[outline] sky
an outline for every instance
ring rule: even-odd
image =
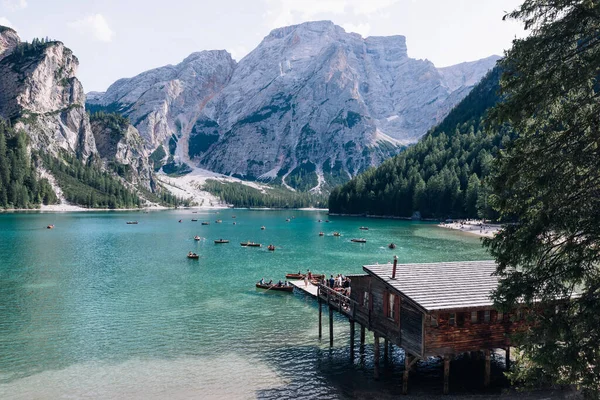
[[[192,52],[213,49],[226,49],[238,61],[260,43],[274,28],[315,20],[330,20],[347,30],[366,36],[406,35],[409,57],[429,60],[439,67],[480,59],[494,54],[502,55],[516,37],[523,37],[525,33],[520,23],[502,20],[503,15],[517,7],[523,0],[168,0],[0,0],[0,25],[9,25],[17,31],[22,40],[30,41],[35,37],[47,37],[61,41],[74,51],[80,62],[78,76],[86,91],[103,91],[117,79],[133,76],[147,70],[169,64],[177,64]]]

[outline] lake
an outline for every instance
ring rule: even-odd
[[[316,273],[361,273],[363,264],[390,262],[395,254],[401,263],[490,259],[477,237],[439,228],[430,223],[328,216],[322,211],[258,211],[229,209],[220,211],[182,210],[139,212],[23,213],[0,214],[0,399],[63,398],[320,398],[324,399],[390,397],[401,393],[402,350],[396,349],[379,382],[372,379],[372,348],[368,346],[364,357],[349,361],[349,323],[341,317],[334,320],[335,342],[331,350],[326,334],[320,342],[317,336],[317,301],[302,295],[259,290],[253,286],[260,278],[282,280],[286,273],[310,270]],[[422,384],[415,383],[415,392],[440,394],[442,381],[434,376],[429,383],[425,369]],[[264,244],[262,248],[245,248],[238,243],[249,240]],[[188,251],[198,252],[200,260],[187,259]],[[365,244],[350,243],[355,236],[367,239]],[[213,244],[213,239],[230,239],[230,244]],[[274,253],[266,250],[268,243],[276,246]],[[397,249],[387,249],[389,242],[396,243]],[[125,224],[130,220],[138,220],[138,225]],[[343,237],[331,237],[338,230]],[[206,240],[194,241],[195,234]],[[366,224],[368,232],[357,229]],[[56,229],[45,229],[53,223]]]

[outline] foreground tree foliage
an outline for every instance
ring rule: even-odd
[[[518,221],[485,243],[497,261],[500,285],[494,295],[495,302],[507,310],[523,302],[530,311],[531,328],[516,337],[522,355],[512,375],[516,381],[530,384],[547,382],[578,385],[586,396],[600,399],[600,81],[600,2],[589,0],[526,0],[520,8],[509,14],[505,18],[522,21],[530,32],[529,38],[516,41],[502,62],[504,72],[501,83],[504,101],[496,106],[491,115],[495,124],[510,124],[519,135],[498,158],[498,168],[493,180],[494,204],[502,218]],[[535,305],[541,303],[552,304],[557,299],[571,299],[541,311]]]

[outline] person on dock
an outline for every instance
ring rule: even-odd
[[[335,285],[335,280],[333,276],[332,274],[329,280],[329,284],[330,288],[332,288],[333,289]]]
[[[309,286],[308,285],[308,275],[305,275],[304,278],[305,287]]]
[[[309,282],[310,281],[312,281],[313,277],[312,272],[309,270],[307,270],[307,274]]]

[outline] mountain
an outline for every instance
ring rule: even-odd
[[[67,201],[91,207],[132,207],[141,205],[143,199],[161,203],[158,193],[162,190],[156,183],[149,162],[149,154],[139,133],[127,120],[117,115],[96,113],[91,116],[85,110],[86,97],[82,86],[76,76],[79,61],[62,42],[34,39],[31,43],[21,42],[15,30],[0,26],[0,134],[4,143],[0,149],[0,156],[12,160],[7,164],[0,163],[0,207],[33,207],[43,202]],[[170,197],[165,203],[176,201]]]
[[[401,36],[363,38],[326,20],[274,29],[254,50],[236,64],[224,50],[194,53],[178,65],[162,67],[116,82],[104,93],[90,93],[87,104],[90,110],[117,111],[127,117],[140,132],[147,150],[162,158],[162,163],[185,162],[215,171],[248,179],[271,180],[301,190],[332,187],[396,154],[406,145],[414,142],[436,124],[462,99],[499,57],[495,57],[438,69],[428,60],[416,60],[408,57],[405,38]]]
[[[486,128],[483,123],[487,110],[500,100],[497,95],[501,71],[495,67],[481,81],[448,115],[441,124],[434,128],[416,144],[400,154],[382,163],[378,168],[367,171],[332,191],[329,200],[330,213],[380,215],[406,217],[420,216],[424,218],[473,218],[477,217],[490,218],[496,217],[488,204],[489,191],[485,183],[494,158],[505,145],[514,138],[514,134],[505,128]]]

